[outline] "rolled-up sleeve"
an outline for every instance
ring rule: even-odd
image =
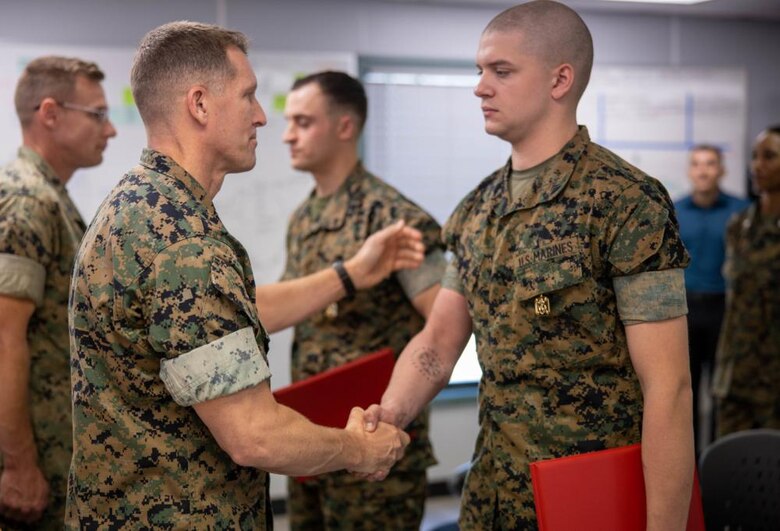
[[[622,322],[626,325],[670,319],[687,314],[687,307],[684,280],[684,270],[679,268],[660,271],[650,271],[628,276],[612,278],[615,292],[618,311]]]
[[[19,298],[32,300],[39,307],[43,301],[46,273],[45,268],[34,260],[24,257],[6,253],[0,253],[0,294]]]
[[[0,198],[0,263],[0,294],[31,300],[38,306],[42,305],[46,276],[46,269],[51,262],[55,241],[53,228],[59,223],[54,207],[28,195],[8,195]]]
[[[458,293],[464,296],[465,292],[458,272],[457,266],[455,264],[455,260],[451,260],[448,264],[442,279],[441,284],[443,288],[449,289]]]
[[[447,261],[443,252],[439,249],[435,249],[427,254],[424,261],[419,267],[409,270],[401,270],[396,274],[404,292],[410,300],[427,289],[437,284],[441,283],[447,265]]]
[[[271,373],[263,353],[258,346],[253,329],[247,327],[172,359],[163,360],[161,364],[160,377],[176,403],[183,406],[188,406],[230,394],[255,385],[270,378]]]

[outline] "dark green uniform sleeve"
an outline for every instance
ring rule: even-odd
[[[263,338],[265,334],[259,324],[254,302],[241,274],[240,265],[232,250],[224,243],[205,238],[194,238],[177,243],[159,254],[154,261],[148,295],[150,318],[149,338],[152,345],[163,357],[160,374],[173,398],[181,405],[189,405],[227,395],[257,384],[270,377]]]
[[[633,185],[627,189],[615,199],[612,218],[608,224],[607,239],[605,243],[607,247],[606,259],[611,267],[610,276],[617,277],[645,272],[687,267],[689,261],[689,257],[681,239],[672,204],[666,192],[660,184],[653,180]]]

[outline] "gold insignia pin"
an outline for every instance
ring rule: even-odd
[[[548,297],[544,295],[540,295],[534,300],[535,308],[535,314],[539,316],[545,316],[550,314],[550,302]]]
[[[337,302],[333,302],[326,307],[325,312],[324,312],[326,317],[330,319],[335,319],[338,315],[338,304]]]

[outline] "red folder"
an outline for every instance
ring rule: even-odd
[[[342,428],[346,425],[351,409],[356,406],[364,409],[373,404],[378,404],[389,382],[395,362],[393,352],[389,347],[375,353],[360,357],[356,360],[277,390],[273,393],[278,402],[296,410],[314,423],[324,426]]]
[[[539,531],[644,531],[646,527],[646,510],[645,489],[641,458],[641,444],[627,446],[531,463],[530,467]],[[686,531],[705,531],[698,475],[694,473],[693,489]]]

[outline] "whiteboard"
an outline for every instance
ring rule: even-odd
[[[724,190],[741,197],[746,196],[745,153],[747,110],[747,76],[744,69],[647,67],[596,67],[579,108],[579,121],[588,125],[591,139],[612,150],[647,173],[661,180],[673,198],[677,199],[688,192],[690,188],[686,173],[689,149],[699,143],[713,144],[723,149],[726,174],[721,184]]]
[[[739,196],[745,196],[746,73],[740,69],[625,67],[594,67],[589,86],[579,106],[578,122],[587,126],[592,139],[661,181],[675,199],[687,192],[689,186],[686,174],[688,150],[697,143],[711,143],[723,148],[727,173],[723,181],[723,189]],[[402,66],[372,68],[364,76],[369,96],[369,114],[365,142],[367,166],[421,204],[441,222],[445,221],[460,199],[493,171],[505,163],[510,154],[509,144],[485,133],[479,101],[472,93],[478,79],[471,66],[455,71],[449,66],[443,74],[434,65],[428,69],[416,64],[405,72]]]
[[[251,172],[228,176],[214,202],[219,213],[228,230],[247,247],[258,283],[277,281],[282,272],[285,246],[284,239],[288,217],[312,187],[311,176],[290,169],[288,151],[281,139],[285,124],[283,117],[284,99],[295,78],[317,70],[334,69],[356,73],[356,56],[346,53],[273,53],[251,50],[249,57],[258,78],[258,98],[267,114],[268,125],[258,130],[258,164]],[[85,220],[89,222],[103,199],[126,171],[138,163],[142,148],[146,145],[145,131],[130,91],[129,74],[134,48],[55,47],[0,42],[0,162],[4,163],[14,157],[22,138],[13,103],[13,94],[17,80],[25,65],[37,56],[55,53],[59,55],[74,56],[97,62],[107,76],[103,83],[110,109],[110,116],[118,132],[118,136],[110,140],[101,165],[94,168],[79,170],[68,184],[69,191]]]

